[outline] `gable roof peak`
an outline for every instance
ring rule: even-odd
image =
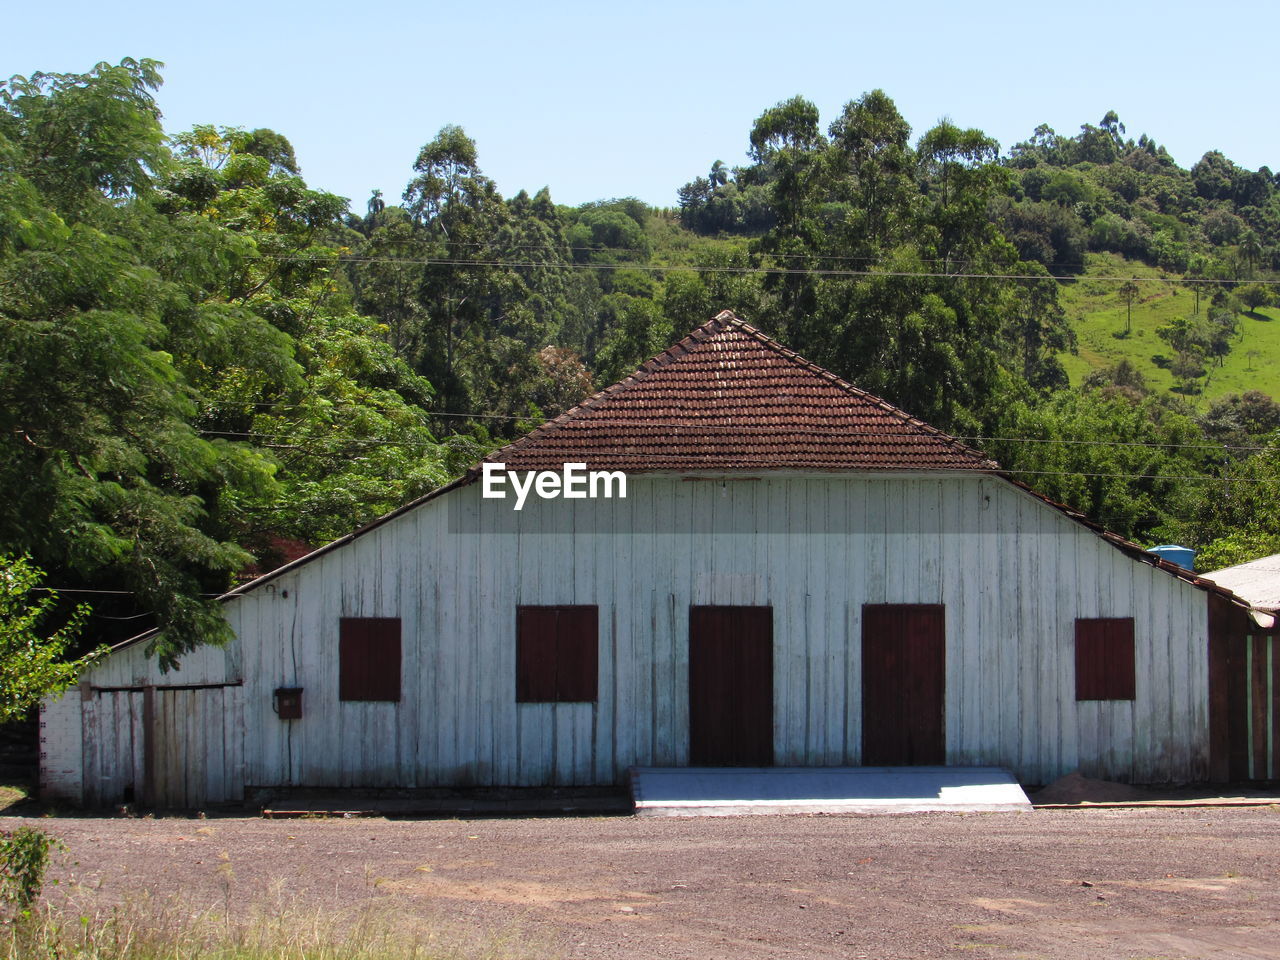
[[[585,462],[590,468],[633,471],[708,470],[997,470],[997,465],[979,452],[814,364],[725,309],[622,379],[485,459],[516,470],[559,469],[566,462]]]

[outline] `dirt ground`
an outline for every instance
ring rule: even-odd
[[[50,896],[105,902],[126,896],[175,894],[191,910],[227,905],[245,913],[279,898],[320,911],[377,905],[397,916],[439,920],[522,944],[537,956],[607,960],[611,958],[930,958],[934,957],[1157,958],[1280,958],[1280,806],[1240,808],[1041,810],[1033,813],[651,819],[604,817],[470,820],[52,819],[31,820],[67,843],[52,873],[61,881]]]

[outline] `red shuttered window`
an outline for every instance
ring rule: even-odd
[[[1107,618],[1085,619],[1075,620],[1076,700],[1135,700],[1135,647],[1133,618]]]
[[[595,702],[598,696],[598,608],[593,605],[569,606],[517,606],[516,702]]]
[[[399,618],[341,618],[339,641],[339,701],[385,701],[398,702],[401,698],[401,622]]]

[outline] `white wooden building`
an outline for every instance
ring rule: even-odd
[[[984,456],[822,371],[726,312],[609,389],[489,458],[515,471],[560,469],[565,462],[626,474],[625,497],[589,499],[487,498],[480,470],[226,596],[234,642],[185,656],[179,672],[162,673],[145,655],[146,637],[120,646],[75,689],[42,709],[41,777],[44,794],[96,806],[126,801],[181,808],[241,799],[247,788],[599,785],[622,783],[629,767],[710,764],[836,765],[934,763],[1007,766],[1025,783],[1044,783],[1077,768],[1090,776],[1139,782],[1221,779],[1230,774],[1226,639],[1244,613],[1232,594],[1140,550],[1008,479]]]

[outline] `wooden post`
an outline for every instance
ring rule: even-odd
[[[1207,596],[1208,612],[1208,648],[1210,782],[1225,783],[1230,779],[1229,701],[1228,696],[1229,672],[1228,642],[1229,638],[1230,602],[1212,592]]]

